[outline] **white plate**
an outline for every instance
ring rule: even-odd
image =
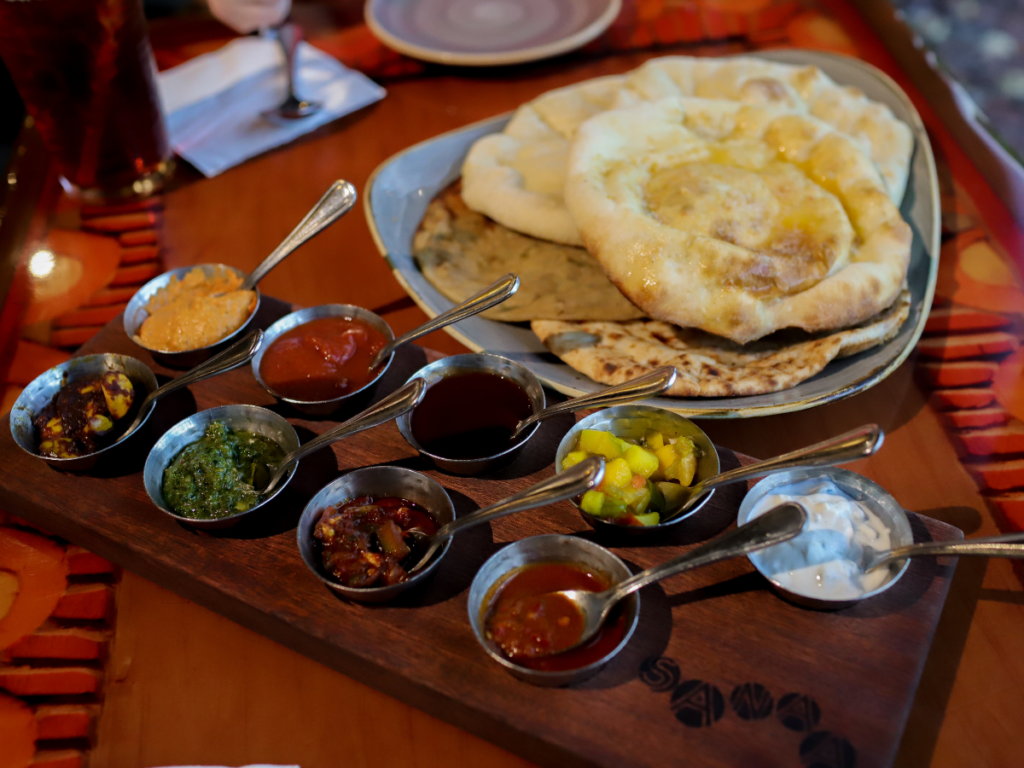
[[[914,232],[908,279],[911,296],[910,316],[895,338],[883,345],[829,364],[822,372],[790,389],[771,394],[720,398],[654,398],[645,402],[688,416],[702,418],[737,418],[793,412],[830,402],[861,392],[883,380],[905,360],[922,333],[935,290],[940,242],[940,214],[938,181],[931,147],[922,121],[906,94],[885,74],[861,60],[828,53],[797,50],[761,52],[759,57],[790,64],[817,66],[839,83],[859,87],[869,97],[888,105],[912,130],[916,141],[907,190],[900,210]],[[511,116],[507,114],[436,137],[397,154],[378,167],[368,181],[364,202],[373,237],[401,285],[431,318],[453,305],[422,276],[411,253],[412,239],[430,201],[459,175],[463,159],[476,138],[501,130]],[[472,350],[493,352],[526,364],[546,385],[573,397],[604,388],[571,368],[547,351],[525,324],[502,323],[474,317],[445,330]]]
[[[451,65],[476,66],[506,65],[547,58],[582,47],[607,29],[621,11],[621,0],[366,0],[365,18],[373,34],[391,48],[414,58]]]

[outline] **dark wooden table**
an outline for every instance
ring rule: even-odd
[[[641,591],[641,623],[628,647],[601,674],[575,687],[551,690],[519,682],[487,658],[472,635],[466,612],[467,590],[478,568],[504,543],[543,533],[569,533],[606,544],[636,569],[658,564],[732,526],[746,485],[720,488],[693,519],[654,539],[593,532],[567,502],[499,520],[457,536],[437,573],[423,588],[381,607],[340,601],[302,563],[295,544],[295,522],[308,500],[341,471],[372,465],[402,466],[428,472],[448,490],[459,515],[509,496],[551,475],[555,447],[574,421],[571,415],[545,422],[513,465],[484,477],[464,478],[439,473],[406,443],[393,423],[356,435],[302,461],[293,480],[272,503],[232,529],[203,534],[179,523],[152,506],[142,486],[142,463],[156,437],[189,413],[229,403],[261,404],[292,418],[304,442],[337,422],[308,420],[273,401],[244,366],[161,402],[147,432],[131,438],[88,474],[60,473],[19,449],[8,432],[0,434],[0,462],[9,473],[0,491],[0,505],[133,571],[349,676],[544,766],[668,766],[685,750],[690,765],[724,767],[837,756],[864,766],[888,766],[894,757],[953,569],[930,560],[913,560],[907,574],[886,594],[836,613],[808,610],[781,601],[746,560],[732,560],[682,575]],[[117,319],[81,350],[135,354],[162,375],[169,375],[126,337]],[[404,347],[380,384],[378,398],[395,389],[427,361],[421,347]],[[960,531],[939,521],[915,516],[911,522],[918,540],[960,538]],[[291,308],[267,297],[255,322],[264,327]],[[748,460],[722,447],[723,469]]]

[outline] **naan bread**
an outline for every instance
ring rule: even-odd
[[[676,382],[666,394],[681,397],[713,397],[759,395],[788,389],[815,375],[834,359],[851,355],[886,342],[895,336],[909,314],[910,296],[904,290],[894,305],[869,321],[857,327],[815,337],[795,331],[782,332],[766,339],[742,346],[696,330],[679,328],[659,321],[569,323],[538,320],[530,326],[547,348],[573,368],[600,383],[610,385],[622,383],[662,366],[674,365],[679,373]]]
[[[508,273],[518,273],[521,283],[516,295],[481,315],[489,319],[513,322],[541,319],[562,320],[628,320],[644,316],[611,283],[594,258],[583,249],[561,245],[524,236],[502,226],[467,208],[460,195],[457,181],[431,202],[414,239],[414,257],[427,280],[452,302],[462,302]]]
[[[562,199],[569,142],[579,125],[593,115],[637,101],[624,87],[625,75],[600,78],[550,92],[519,108],[503,132],[482,137],[471,148],[462,168],[462,196],[469,207],[514,230],[553,242],[579,246],[581,242],[575,225]]]
[[[587,247],[622,293],[653,319],[706,331],[742,344],[788,327],[813,332],[847,327],[861,322],[893,304],[904,284],[910,257],[911,231],[888,196],[876,167],[853,140],[818,119],[776,108],[702,99],[667,98],[661,101],[598,114],[580,126],[570,154],[565,199]]]
[[[689,57],[665,57],[651,60],[629,74],[627,86],[645,100],[652,101],[672,96],[686,96],[779,106],[815,116],[857,141],[878,167],[893,202],[899,206],[905,192],[913,146],[913,137],[910,128],[895,117],[887,106],[870,100],[856,88],[838,85],[814,66],[801,67],[771,62],[750,57],[713,59]]]
[[[912,132],[884,105],[874,102],[855,89],[838,85],[816,68],[780,64],[749,57],[731,58],[667,57],[651,60],[628,75],[604,77],[551,91],[520,107],[502,133],[482,137],[473,145],[463,165],[463,196],[468,206],[517,231],[540,238],[572,245],[582,245],[575,223],[562,202],[568,147],[580,125],[595,114],[669,96],[697,96],[757,104],[777,105],[818,117],[856,140],[878,166],[891,198],[898,206],[905,192],[913,146]]]

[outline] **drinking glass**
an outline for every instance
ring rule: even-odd
[[[147,195],[159,190],[169,172],[171,155],[156,85],[155,65],[150,47],[141,0],[0,0],[0,54],[61,176],[78,189],[85,200],[104,200]]]

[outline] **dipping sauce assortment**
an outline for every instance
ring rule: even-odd
[[[579,428],[559,446],[560,472],[536,486],[555,487],[587,515],[620,526],[651,529],[692,500],[698,465],[711,458],[716,472],[719,460],[712,446],[682,418],[648,406],[630,406],[626,411],[606,412],[611,428]],[[623,582],[581,563],[551,561],[525,564],[501,575],[480,606],[480,621],[487,641],[523,673],[592,674],[616,652],[637,622],[638,601],[626,611],[620,589],[599,614],[581,596],[579,607],[559,590],[601,593]],[[513,439],[522,420],[568,411],[575,401],[543,411],[543,398],[529,385],[505,376],[514,362],[491,355],[465,355],[452,362],[439,378],[413,377],[405,386],[305,447],[311,451],[351,433],[363,420],[368,428],[401,417],[400,430],[412,446],[431,457],[469,462],[507,455],[531,435],[530,427]],[[459,520],[443,487],[420,474],[420,481],[435,485],[430,510],[394,491],[359,496],[318,510],[299,536],[303,559],[329,586],[368,591],[366,599],[392,599],[393,591],[374,598],[373,591],[410,583],[457,530],[495,519],[487,508],[473,519]],[[145,485],[157,505],[196,523],[234,518],[262,504],[283,476],[285,453],[301,459],[289,436],[288,451],[258,430],[292,429],[288,421],[258,406],[225,406],[231,423],[253,426],[235,430],[213,413],[201,436],[164,453],[151,451]],[[836,601],[857,599],[875,590],[891,577],[890,569],[863,570],[865,551],[890,549],[890,530],[867,506],[851,498],[825,477],[779,488],[759,501],[750,516],[755,518],[791,500],[803,505],[809,522],[796,537],[749,555],[758,568],[792,593]],[[259,358],[257,378],[274,394],[301,404],[330,401],[364,388],[376,375],[369,363],[387,342],[386,333],[358,318],[330,314],[301,323],[272,340]],[[225,271],[210,279],[196,268],[154,295],[138,341],[156,349],[186,350],[212,344],[244,324],[255,307],[255,293],[236,290],[242,279]],[[140,399],[125,373],[113,371],[67,382],[32,419],[40,457],[82,456],[110,442]],[[641,398],[654,386],[669,387],[675,372],[669,369],[608,390],[598,404]],[[260,336],[242,354],[231,350],[224,353],[237,366],[257,355]],[[525,491],[493,506],[495,514],[506,502],[513,505],[541,499]],[[638,574],[623,589],[639,589],[648,574]],[[662,564],[671,569],[687,559],[685,553]],[[801,518],[785,533],[792,538],[805,518]],[[407,488],[415,498],[421,487]]]
[[[120,432],[114,426],[119,422],[127,426],[125,419],[135,401],[135,391],[131,381],[125,374],[117,371],[110,371],[100,376],[83,377],[65,384],[51,401],[33,420],[39,436],[38,452],[42,456],[56,458],[80,457],[94,452],[114,442]]]
[[[266,486],[270,477],[268,466],[278,462],[286,455],[278,444],[266,437],[251,432],[230,430],[225,423],[215,421],[207,426],[203,437],[180,451],[164,471],[162,491],[165,500],[174,512],[183,517],[201,519],[213,519],[231,516],[251,509],[262,501],[260,489]]]
[[[157,291],[146,306],[149,315],[142,324],[135,340],[147,349],[174,352],[195,350],[211,345],[239,329],[249,318],[257,305],[256,291],[239,291],[242,280],[236,273],[225,270],[210,278],[199,267],[191,270],[181,279],[172,276],[167,286]]]
[[[370,369],[370,361],[388,341],[381,332],[367,323],[351,318],[330,316],[312,320],[284,333],[273,341],[264,352],[260,366],[260,377],[273,392],[287,399],[308,402],[330,400],[359,390],[375,377],[375,371]]]
[[[490,372],[461,372],[446,376],[431,386],[411,416],[411,429],[416,441],[429,453],[449,459],[477,459],[497,455],[526,438],[522,435],[513,442],[512,435],[519,422],[533,414],[533,408],[529,395],[520,385],[508,378]]]
[[[527,565],[506,575],[485,605],[484,627],[486,636],[496,644],[507,658],[520,666],[539,671],[571,670],[586,666],[607,656],[622,640],[625,630],[625,620],[621,610],[616,609],[594,637],[584,645],[561,652],[577,643],[583,632],[583,617],[570,601],[550,593],[573,589],[600,593],[612,586],[609,577],[579,564],[550,562]]]
[[[439,527],[429,512],[414,502],[405,499],[389,497],[384,498],[360,497],[326,509],[315,527],[313,535],[320,546],[322,564],[325,571],[347,587],[364,588],[395,585],[407,581],[409,577],[403,566],[417,551],[417,541],[413,531],[429,536]]]

